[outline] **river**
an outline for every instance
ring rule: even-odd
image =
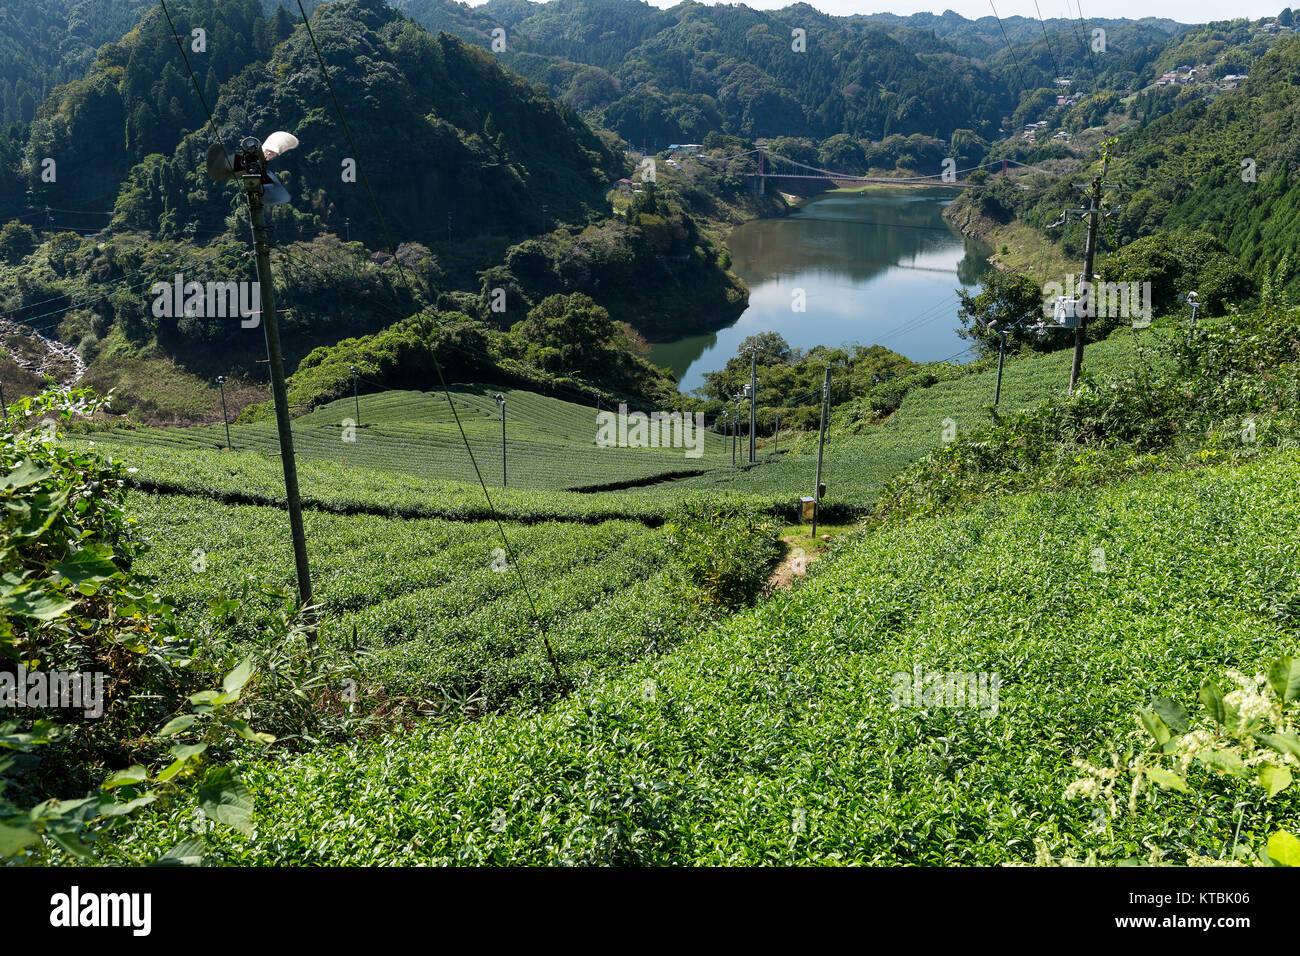
[[[734,324],[716,332],[653,345],[648,359],[674,371],[684,392],[703,386],[705,372],[721,369],[746,337],[764,331],[778,331],[792,347],[806,349],[816,345],[881,344],[916,361],[944,360],[964,351],[970,343],[957,337],[957,286],[975,287],[988,267],[985,260],[990,251],[951,230],[941,216],[952,197],[904,190],[863,194],[832,193],[809,200],[787,218],[754,220],[735,228],[728,240],[734,270],[750,288],[749,305]],[[801,289],[806,311],[793,309]]]

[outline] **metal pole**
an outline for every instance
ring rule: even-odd
[[[1000,342],[998,359],[997,374],[994,405],[996,407],[1000,401],[1000,394],[1002,382],[1004,358],[1007,339],[1007,332],[1003,330],[1000,334]]]
[[[1087,317],[1092,310],[1095,299],[1095,291],[1093,287],[1093,275],[1096,241],[1096,235],[1100,210],[1100,201],[1102,189],[1102,179],[1098,175],[1092,182],[1092,190],[1090,208],[1088,212],[1089,222],[1085,254],[1084,278],[1083,293],[1080,298],[1078,318],[1068,392],[1073,393],[1081,371],[1086,335]]]
[[[750,398],[749,451],[749,463],[754,463],[756,459],[756,396],[757,388],[756,369],[757,349],[752,349],[751,363]]]
[[[811,536],[815,538],[820,505],[820,496],[824,441],[827,419],[831,371],[829,365],[825,371],[825,375],[823,387],[823,397],[819,433],[818,453],[814,491],[814,500]]]
[[[360,426],[359,402],[358,391],[358,370],[355,366],[351,366],[350,369],[352,374],[354,387],[354,402],[356,425]]]
[[[776,418],[775,436],[774,440],[773,457],[777,455],[779,451],[779,434],[780,418],[778,414]]]
[[[498,392],[495,399],[499,402],[501,413],[502,445],[502,480],[503,490],[507,485],[506,437],[506,405],[504,395]]]
[[[223,411],[223,420],[225,427],[227,442],[227,448],[232,449],[229,427],[227,406],[224,391],[224,386],[225,376],[219,376],[217,380],[220,387]]]
[[[736,450],[739,419],[739,412],[737,412],[736,419],[732,426],[732,438],[733,438],[731,451],[732,457],[732,465],[735,466],[736,462]]]
[[[269,247],[266,234],[260,168],[245,174],[243,180],[249,203],[251,223],[254,234],[263,326],[267,349],[281,455],[301,606],[306,607],[312,604],[312,590],[306,548],[293,443],[279,335],[273,283],[270,267]],[[254,146],[259,168],[266,163],[259,146]]]
[[[3,419],[0,419],[7,422],[8,414],[3,392],[3,385],[0,381],[0,411],[3,415]]]

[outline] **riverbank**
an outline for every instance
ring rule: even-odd
[[[1064,276],[1079,271],[1079,264],[1062,254],[1059,245],[1044,240],[1036,229],[1018,220],[1003,223],[977,212],[969,202],[959,200],[948,206],[943,213],[944,219],[959,233],[987,244],[993,251],[986,260],[995,268],[1023,273],[1042,285],[1052,281],[1061,282]]]

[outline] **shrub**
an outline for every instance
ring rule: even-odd
[[[715,606],[732,609],[753,603],[764,592],[772,567],[780,553],[780,541],[775,524],[759,510],[751,505],[702,498],[682,504],[665,529],[676,549],[675,557],[687,580],[701,591],[706,601]]]

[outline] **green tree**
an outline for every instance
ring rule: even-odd
[[[0,260],[10,264],[17,264],[37,249],[38,241],[35,231],[29,225],[12,220],[0,228]]]
[[[973,295],[965,289],[957,289],[960,305],[957,313],[964,326],[958,333],[961,337],[977,342],[985,352],[991,350],[998,339],[1000,331],[1010,330],[1009,343],[1032,342],[1033,336],[1021,328],[1041,314],[1043,294],[1037,283],[1026,275],[1016,272],[994,269],[986,276],[982,290]]]

